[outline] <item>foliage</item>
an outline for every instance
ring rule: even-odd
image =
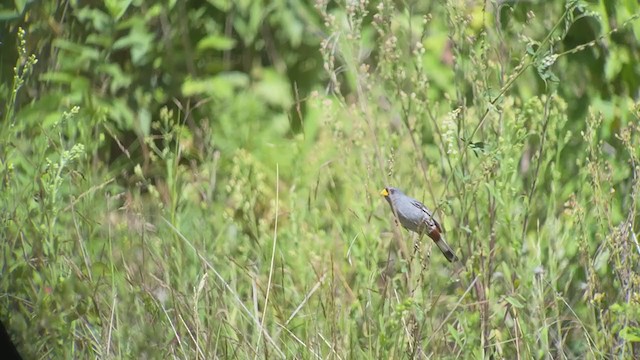
[[[327,358],[635,358],[640,356],[640,251],[637,201],[640,197],[640,107],[638,103],[640,6],[630,1],[503,2],[289,1],[137,1],[15,3],[15,8],[2,8],[0,176],[2,236],[1,316],[25,357]],[[378,192],[387,183],[398,187],[434,208],[462,262],[449,265],[432,245],[399,228]]]

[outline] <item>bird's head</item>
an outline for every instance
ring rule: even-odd
[[[400,192],[397,188],[391,187],[385,187],[381,192],[380,194],[386,198],[388,198],[387,199],[395,194]]]

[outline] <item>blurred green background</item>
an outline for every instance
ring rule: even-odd
[[[260,358],[631,359],[640,357],[640,257],[638,203],[640,192],[640,6],[637,1],[434,1],[168,0],[42,1],[16,0],[0,4],[0,204],[1,236],[0,317],[25,358]],[[379,190],[388,185],[396,186],[434,210],[461,262],[449,264],[431,242],[398,227]]]

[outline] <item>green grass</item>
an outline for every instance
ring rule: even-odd
[[[264,50],[276,65],[267,69],[257,61],[247,73],[212,60],[211,68],[194,61],[203,78],[185,78],[179,88],[187,95],[170,98],[171,88],[148,89],[142,73],[160,71],[177,59],[160,48],[121,64],[120,58],[101,47],[111,35],[98,20],[55,46],[60,52],[45,69],[38,67],[19,34],[15,78],[0,89],[6,101],[0,146],[2,263],[0,315],[26,358],[275,358],[388,359],[402,358],[487,359],[630,359],[640,355],[640,246],[638,242],[640,108],[622,74],[640,79],[631,65],[639,52],[624,42],[637,26],[637,14],[620,11],[617,24],[576,45],[572,28],[608,23],[613,16],[600,7],[576,3],[503,6],[497,20],[492,9],[451,0],[445,4],[354,3],[314,7],[324,36],[315,59],[323,64],[319,80],[304,93],[279,68],[292,59]],[[435,210],[461,263],[449,264],[432,243],[398,227],[379,190],[388,185],[396,186]],[[301,4],[292,14],[274,4],[273,30],[306,14]],[[150,3],[146,19],[138,8],[129,20],[146,24],[172,7]],[[191,9],[188,25],[215,28],[204,13]],[[133,42],[144,30],[112,15]],[[238,40],[255,46],[241,30],[248,31],[251,21],[234,26]],[[207,43],[232,58],[227,41],[216,38]],[[608,76],[587,71],[606,55]],[[84,32],[93,32],[95,43],[74,43]],[[167,42],[184,40],[167,23]],[[72,13],[103,19],[79,5]],[[96,74],[86,75],[72,67],[96,68]],[[253,13],[237,5],[239,20]],[[218,65],[226,70],[202,81]],[[279,46],[282,33],[274,32],[274,46]],[[599,53],[608,41],[608,55]]]

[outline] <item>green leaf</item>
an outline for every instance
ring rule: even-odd
[[[229,50],[235,47],[236,41],[233,39],[223,36],[216,35],[212,35],[204,38],[199,41],[197,45],[197,50],[201,51],[209,49],[220,50]]]
[[[16,9],[19,13],[23,13],[24,10],[28,2],[27,0],[14,0],[14,2]]]
[[[0,10],[0,21],[11,21],[17,19],[21,17],[20,13],[16,11],[6,10]]]
[[[105,0],[104,4],[107,9],[114,20],[118,20],[125,14],[131,3],[131,0]]]
[[[134,121],[134,114],[127,104],[125,99],[114,99],[112,103],[108,104],[108,110],[109,116],[113,121],[117,125],[118,129],[125,130],[130,130]]]
[[[230,98],[238,88],[246,87],[248,85],[249,81],[248,75],[240,72],[225,72],[214,77],[210,77],[201,79],[187,79],[182,86],[182,92],[184,96],[205,95],[213,96],[217,98]]]
[[[151,122],[152,118],[150,112],[145,108],[141,108],[138,112],[138,121],[140,130],[145,137],[150,135],[151,126]]]
[[[99,56],[99,52],[96,49],[63,39],[55,39],[53,42],[53,46],[59,49],[63,50],[80,55],[81,55],[89,60],[98,60]]]
[[[505,300],[514,307],[518,309],[520,309],[524,307],[524,305],[521,300],[515,297],[511,296],[507,296],[506,295]]]
[[[94,29],[100,32],[108,31],[109,26],[113,23],[109,15],[102,11],[94,8],[85,7],[78,10],[75,14],[79,21],[83,23],[90,22]]]
[[[63,72],[57,72],[49,72],[42,74],[39,78],[40,81],[56,83],[61,84],[68,84],[72,83],[76,76]]]
[[[610,81],[619,76],[622,71],[624,65],[628,64],[630,61],[630,57],[628,51],[624,48],[614,50],[610,54],[606,59],[604,72],[606,80]]]
[[[460,333],[450,324],[447,325],[447,326],[449,334],[450,334],[457,344],[461,344],[462,342],[462,338],[461,340]]]
[[[107,63],[96,66],[96,73],[109,75],[111,77],[110,88],[111,93],[114,93],[119,90],[129,87],[132,83],[132,79],[130,73],[123,72],[119,65],[114,63]]]
[[[113,49],[119,49],[128,48],[130,49],[131,59],[134,65],[144,65],[146,62],[146,56],[154,45],[154,35],[147,30],[146,25],[142,22],[136,22],[132,27],[129,34],[117,40],[113,45]]]
[[[280,106],[287,109],[293,102],[290,85],[285,77],[272,70],[265,70],[263,74],[263,79],[255,85],[254,92],[261,98],[270,105]]]
[[[625,308],[621,305],[617,303],[613,304],[612,304],[609,309],[610,311],[616,314],[619,314],[625,311]]]
[[[215,7],[219,10],[224,12],[228,11],[231,7],[232,3],[230,0],[208,0],[207,2],[214,6]]]
[[[526,51],[529,55],[534,56],[539,46],[539,44],[533,42],[529,42],[526,46]]]
[[[625,340],[631,342],[640,342],[640,328],[638,327],[626,327],[620,331],[620,337],[621,337]]]
[[[287,37],[289,40],[292,46],[297,47],[301,44],[305,30],[304,26],[298,19],[292,11],[282,11],[281,15],[282,17],[280,24],[285,32],[287,33]]]

